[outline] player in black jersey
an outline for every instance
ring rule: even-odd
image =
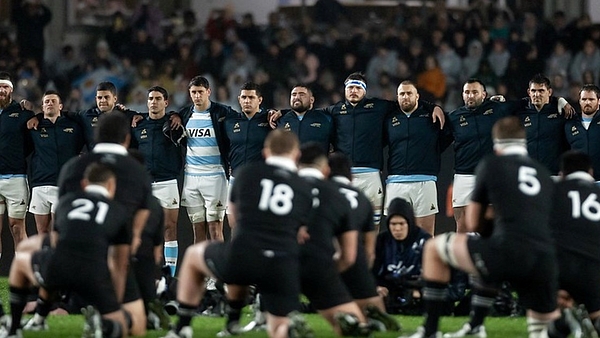
[[[577,151],[568,151],[561,156],[560,163],[560,173],[562,180],[556,184],[554,196],[551,223],[556,245],[559,270],[559,289],[567,291],[576,304],[584,304],[595,327],[587,327],[589,333],[600,329],[600,263],[600,227],[598,223],[600,219],[600,205],[598,201],[600,194],[600,187],[594,183],[592,164],[590,157],[584,153]],[[570,316],[566,314],[552,324],[549,328],[549,337],[567,337],[571,330],[566,319]]]
[[[350,202],[352,226],[359,232],[358,244],[355,264],[346,270],[342,272],[341,276],[343,281],[354,300],[369,319],[381,322],[387,331],[400,331],[400,324],[385,312],[385,306],[382,298],[378,295],[376,282],[370,270],[374,260],[376,233],[372,215],[373,211],[369,199],[359,190],[351,185],[351,163],[346,155],[336,152],[329,155],[330,178],[338,187],[339,192]]]
[[[75,291],[102,314],[101,325],[95,326],[87,324],[86,329],[90,334],[98,333],[113,337],[127,336],[128,332],[127,315],[121,307],[115,292],[114,275],[123,271],[109,269],[109,261],[112,266],[125,266],[129,258],[126,251],[115,249],[119,247],[129,247],[129,229],[128,220],[122,206],[112,200],[115,194],[117,181],[115,174],[108,166],[93,162],[85,170],[81,191],[70,193],[60,198],[57,208],[55,230],[50,234],[32,236],[17,248],[17,254],[11,266],[9,278],[12,324],[7,336],[19,336],[21,317],[31,286],[39,286],[41,297],[48,308],[57,291]],[[89,313],[90,319],[95,316],[93,311]],[[95,324],[100,324],[98,316]]]
[[[542,337],[548,323],[560,316],[556,308],[557,276],[556,256],[549,225],[553,184],[548,170],[527,156],[525,132],[517,117],[506,117],[495,123],[492,132],[496,156],[490,155],[479,164],[476,173],[476,183],[466,215],[468,231],[479,231],[483,236],[470,236],[460,233],[448,233],[437,236],[426,243],[423,258],[423,297],[426,314],[424,324],[411,338],[439,337],[438,323],[446,302],[451,266],[477,276],[486,284],[508,281],[518,293],[520,301],[527,310],[529,338]],[[490,204],[493,205],[494,219],[492,225],[486,217]]]
[[[298,232],[302,225],[306,224],[312,210],[312,195],[307,185],[295,172],[299,151],[298,140],[295,134],[276,129],[266,138],[264,150],[265,162],[252,162],[239,169],[232,189],[230,206],[236,227],[230,243],[204,241],[187,248],[180,268],[177,294],[179,320],[176,328],[165,337],[192,337],[191,320],[203,295],[205,276],[212,276],[228,284],[229,306],[238,310],[237,319],[229,317],[230,324],[236,324],[245,302],[245,285],[256,284],[261,291],[262,299],[267,313],[268,331],[269,337],[288,337],[289,320],[287,315],[299,308],[299,253]]]
[[[96,162],[108,165],[116,173],[118,182],[115,200],[125,207],[130,226],[129,238],[131,246],[125,249],[130,253],[135,253],[141,242],[142,231],[149,216],[149,199],[153,198],[150,182],[146,168],[136,160],[129,156],[127,150],[130,138],[129,122],[123,114],[101,114],[94,129],[97,143],[91,152],[85,154],[80,157],[71,160],[64,165],[59,176],[58,184],[59,190],[59,197],[67,193],[81,190],[80,182],[83,171],[89,163]],[[138,290],[134,286],[126,289],[130,291],[137,291],[137,293],[124,296],[127,273],[118,274],[117,295],[120,301],[127,300],[128,308],[132,314],[133,324],[132,334],[145,335],[146,323],[144,305]],[[120,268],[127,272],[127,265]]]
[[[307,297],[311,304],[333,327],[336,332],[341,335],[349,335],[353,333],[348,331],[343,322],[344,314],[352,314],[355,318],[354,323],[363,323],[365,335],[370,334],[363,314],[353,299],[341,278],[340,272],[345,271],[355,263],[357,252],[358,230],[353,227],[351,206],[346,196],[339,191],[340,187],[334,183],[324,180],[329,173],[329,168],[326,150],[319,144],[315,142],[309,142],[302,145],[301,150],[302,154],[299,163],[299,175],[303,177],[312,189],[314,200],[315,212],[308,224],[308,232],[310,237],[301,247],[301,279],[302,293]],[[336,253],[335,240],[339,243],[338,257],[334,259]]]

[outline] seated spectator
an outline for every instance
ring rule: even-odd
[[[386,308],[389,313],[399,313],[402,307],[410,304],[413,296],[418,296],[419,285],[418,280],[421,274],[422,262],[422,252],[424,244],[431,236],[416,225],[412,207],[405,199],[395,198],[390,204],[386,221],[387,230],[377,236],[375,260],[373,267],[373,271],[377,280],[378,292],[386,297]]]

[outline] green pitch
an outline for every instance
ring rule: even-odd
[[[51,330],[44,332],[24,332],[24,337],[49,337],[74,338],[81,337],[84,318],[80,315],[58,315],[49,317],[48,322]],[[525,317],[497,317],[486,319],[486,327],[489,338],[527,338]],[[215,337],[216,333],[221,330],[224,324],[224,319],[199,316],[193,319],[194,337],[202,338]],[[413,333],[422,322],[422,317],[398,316],[403,328],[400,333],[375,333],[374,338],[395,338],[401,335]],[[305,316],[309,324],[314,329],[316,338],[327,338],[335,336],[327,323],[317,315],[311,314]],[[459,329],[467,319],[464,317],[443,317],[440,329],[444,332],[453,331]],[[9,310],[8,301],[7,278],[0,278],[0,294],[5,310]],[[247,338],[267,337],[266,332],[253,332],[238,336]],[[166,331],[148,331],[147,337],[162,337]],[[248,312],[243,318],[246,323],[252,319]],[[173,321],[177,320],[173,316]]]

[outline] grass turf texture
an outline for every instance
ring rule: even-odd
[[[83,325],[83,315],[72,315],[48,317],[49,331],[41,332],[23,332],[25,337],[47,337],[76,338],[81,337]],[[494,317],[487,318],[485,323],[489,338],[527,338],[525,317]],[[217,318],[198,316],[193,319],[194,337],[202,338],[215,337],[216,333],[224,327],[224,318]],[[400,335],[412,334],[423,321],[421,316],[397,316],[403,328],[401,332],[378,333],[374,334],[374,338],[387,337],[394,338]],[[326,338],[335,337],[329,325],[317,314],[304,315],[314,332],[317,338]],[[445,317],[441,319],[440,328],[443,332],[454,331],[460,328],[468,318],[462,317]],[[0,278],[0,298],[6,311],[9,311],[7,278]],[[251,338],[268,337],[264,331],[247,333],[239,336]],[[147,337],[161,337],[165,335],[166,331],[148,331]],[[249,322],[251,318],[249,309],[242,318],[243,323]],[[174,323],[177,317],[172,317]],[[27,314],[24,318],[30,318]]]

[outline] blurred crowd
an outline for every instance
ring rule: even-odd
[[[270,13],[267,25],[257,25],[251,13],[240,14],[231,6],[212,11],[206,22],[199,22],[194,11],[184,10],[166,15],[152,2],[144,2],[129,11],[116,11],[107,25],[81,45],[43,46],[43,29],[51,19],[49,11],[40,1],[27,1],[13,9],[12,32],[0,33],[0,70],[7,70],[18,79],[15,96],[38,100],[45,89],[53,88],[61,93],[67,110],[75,110],[93,105],[94,86],[102,80],[112,80],[120,89],[119,101],[134,109],[146,110],[146,88],[159,84],[172,94],[170,110],[188,104],[187,83],[195,75],[203,74],[210,79],[213,91],[212,99],[237,108],[237,93],[244,82],[251,80],[263,86],[263,107],[282,108],[289,104],[289,90],[296,83],[306,83],[313,87],[317,108],[342,100],[343,79],[352,72],[363,71],[368,79],[368,95],[395,100],[397,83],[405,79],[413,79],[423,97],[450,110],[462,105],[459,87],[467,78],[477,77],[486,84],[490,93],[504,94],[509,99],[525,96],[528,82],[536,73],[543,73],[551,79],[555,95],[577,100],[578,89],[585,83],[600,83],[600,25],[593,24],[587,14],[572,19],[559,11],[547,19],[531,12],[514,12],[496,9],[491,2],[476,1],[467,11],[449,11],[441,6],[404,10],[400,6],[390,18],[369,17],[359,22],[349,17],[346,9],[334,0],[319,0],[304,16],[290,17],[277,10]]]

